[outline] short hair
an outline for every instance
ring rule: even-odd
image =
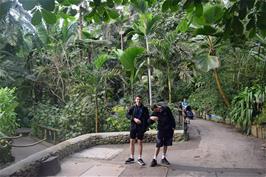
[[[151,110],[153,111],[160,106],[158,104],[154,104],[153,106],[152,104]]]
[[[142,99],[142,96],[140,95],[136,95],[135,98],[138,97]]]

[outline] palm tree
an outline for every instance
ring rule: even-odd
[[[160,40],[153,40],[153,42],[161,55],[160,59],[165,65],[163,66],[166,66],[167,84],[168,88],[168,102],[171,103],[172,101],[172,93],[173,75],[173,69],[171,66],[171,60],[172,60],[171,56],[171,52],[172,46],[174,42],[176,39],[177,33],[175,32],[169,32],[171,33],[167,33],[165,38]]]
[[[156,27],[157,23],[156,23],[159,19],[159,17],[158,16],[154,16],[150,13],[142,13],[144,14],[140,14],[140,16],[137,22],[135,22],[133,26],[134,32],[138,34],[143,36],[145,41],[145,46],[147,54],[147,59],[148,77],[149,95],[149,103],[151,107],[152,105],[152,92],[151,75],[151,66],[150,59],[149,54],[150,56],[150,50],[149,41],[151,37],[151,35],[154,31]]]

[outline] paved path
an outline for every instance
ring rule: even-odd
[[[52,146],[52,144],[46,142],[42,142],[33,146],[23,147],[12,147],[12,154],[15,158],[15,162],[14,163],[26,158],[31,155]],[[17,146],[23,145],[21,146],[28,145],[35,143],[40,140],[31,137],[29,136],[23,136],[23,137],[16,139],[13,140],[13,145],[19,145]]]
[[[168,167],[160,165],[153,167],[149,166],[153,156],[154,144],[144,144],[144,152],[143,158],[147,165],[141,168],[137,163],[127,165],[123,162],[128,158],[129,152],[129,148],[128,144],[122,145],[103,145],[94,147],[75,154],[63,160],[61,164],[62,170],[56,176],[73,177],[102,176],[123,176],[140,177],[150,176],[161,177],[165,176],[188,177],[266,177],[266,158],[259,146],[264,143],[263,141],[252,137],[248,137],[239,133],[234,129],[226,125],[206,121],[198,119],[191,121],[190,130],[191,141],[175,143],[169,150],[168,159],[172,164]],[[160,157],[157,158],[159,163]]]
[[[24,159],[33,154],[43,150],[52,146],[54,146],[51,144],[46,142],[42,142],[33,146],[23,147],[12,147],[12,151],[11,149],[12,154],[15,158],[15,160],[14,161],[9,163],[2,166],[0,166],[0,170],[19,161]],[[35,143],[39,141],[39,139],[34,138],[30,136],[22,136],[22,137],[15,139],[14,139],[12,144],[14,145],[21,146],[29,145]]]

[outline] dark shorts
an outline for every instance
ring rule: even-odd
[[[136,138],[140,140],[143,140],[144,134],[146,132],[140,129],[134,128],[133,130],[131,127],[130,134],[130,139],[136,139]]]
[[[173,136],[173,130],[169,130],[171,131],[158,131],[157,136],[156,143],[156,147],[168,146],[172,146]]]

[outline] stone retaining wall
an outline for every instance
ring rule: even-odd
[[[129,132],[110,132],[108,133],[95,133],[82,135],[75,138],[70,139],[53,146],[42,151],[34,154],[20,161],[1,170],[0,171],[0,177],[39,177],[38,175],[40,167],[43,161],[47,159],[52,156],[58,156],[60,160],[74,153],[82,150],[96,145],[111,144],[123,144],[129,142]],[[149,131],[145,133],[144,142],[155,142],[156,136],[156,131]],[[183,132],[177,129],[174,134],[174,141],[180,141],[182,138]]]

